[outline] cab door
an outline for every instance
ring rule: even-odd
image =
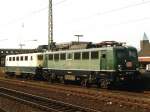
[[[100,60],[100,70],[106,70],[107,68],[107,56],[106,51],[102,51],[101,53]]]

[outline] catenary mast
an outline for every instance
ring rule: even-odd
[[[53,20],[52,7],[52,0],[49,0],[49,4],[48,15],[48,50],[53,50],[54,45],[53,40]]]

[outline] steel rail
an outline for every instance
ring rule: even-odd
[[[85,108],[80,106],[74,105],[60,101],[55,100],[40,96],[30,94],[15,90],[9,89],[2,87],[0,87],[0,96],[3,96],[17,101],[20,102],[24,103],[33,107],[35,107],[42,110],[46,111],[59,112],[102,112],[100,111],[88,108]]]

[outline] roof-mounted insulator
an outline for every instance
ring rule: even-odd
[[[102,41],[102,42],[95,44],[99,47],[103,47],[110,46],[122,46],[126,43],[122,42],[110,41]]]

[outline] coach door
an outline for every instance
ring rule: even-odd
[[[100,70],[106,70],[107,64],[107,58],[106,51],[102,51],[101,53],[100,60]]]

